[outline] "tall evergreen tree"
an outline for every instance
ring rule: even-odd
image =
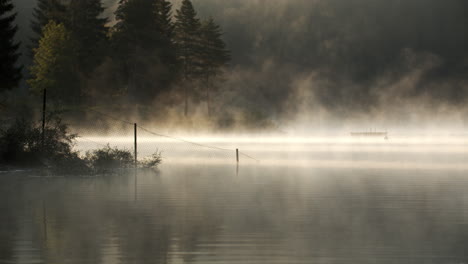
[[[156,27],[160,34],[167,39],[172,41],[174,32],[174,25],[172,22],[172,5],[169,1],[165,0],[155,0],[154,3],[154,8],[156,23]]]
[[[44,26],[48,24],[51,20],[57,23],[61,23],[66,24],[67,22],[66,6],[59,0],[37,0],[37,5],[33,11],[33,19],[31,22],[31,28],[35,35],[31,39],[31,49],[36,49],[39,43],[39,39],[42,35],[42,30]]]
[[[34,59],[33,64],[30,70],[32,77],[28,80],[32,93],[41,93],[44,89],[48,89],[48,96],[58,103],[73,104],[78,104],[81,95],[79,89],[78,80],[75,74],[74,67],[75,61],[73,44],[70,33],[63,24],[59,24],[51,20],[44,28],[42,35],[39,41],[39,46],[34,51]]]
[[[17,13],[12,13],[14,7],[10,0],[0,0],[0,92],[6,90],[11,89],[17,86],[21,77],[21,67],[16,67],[17,60],[19,56],[18,50],[19,44],[14,42],[14,37],[17,31],[17,26],[13,24]]]
[[[78,61],[77,70],[83,74],[88,74],[93,71],[96,66],[101,62],[105,53],[105,48],[107,29],[106,27],[107,19],[100,16],[104,10],[100,0],[71,0],[68,9],[68,15],[69,23],[68,27],[75,45],[76,53]]]
[[[157,33],[158,42],[157,46],[157,52],[163,64],[167,66],[168,74],[165,74],[165,80],[164,85],[169,85],[175,78],[178,71],[178,64],[176,50],[174,42],[174,29],[175,27],[172,21],[172,5],[169,1],[165,0],[154,0],[155,25]]]
[[[140,101],[150,101],[162,90],[168,87],[174,77],[174,69],[176,62],[173,45],[171,38],[173,28],[170,18],[171,7],[170,3],[164,0],[121,0],[118,8],[115,14],[118,21],[112,29],[112,37],[111,39],[114,52],[114,57],[122,66],[122,71],[127,77],[127,87],[129,93],[136,99]]]
[[[182,71],[185,82],[184,87],[184,104],[185,102],[184,113],[186,117],[188,114],[188,102],[189,92],[188,81],[195,78],[199,74],[200,58],[200,40],[199,33],[201,25],[200,21],[197,17],[197,14],[190,0],[183,0],[180,9],[176,11],[175,20],[175,40],[178,50],[178,57],[181,63]]]
[[[200,35],[201,43],[200,47],[201,63],[201,73],[203,77],[204,87],[204,96],[207,103],[207,107],[208,115],[210,115],[210,103],[211,93],[217,88],[215,85],[216,77],[222,73],[222,69],[230,60],[230,53],[226,46],[225,42],[222,39],[222,32],[220,26],[216,24],[212,17],[203,22],[200,31]]]

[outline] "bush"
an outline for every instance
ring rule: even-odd
[[[60,118],[54,118],[46,125],[45,132],[44,144],[42,144],[42,129],[40,125],[20,119],[16,120],[14,124],[5,130],[0,130],[0,166],[10,167],[33,168],[49,168],[54,172],[62,175],[73,174],[77,174],[110,173],[117,169],[130,168],[134,167],[134,157],[130,151],[112,148],[108,145],[103,148],[87,152],[85,157],[80,157],[80,153],[73,150],[74,143],[77,136],[68,132],[68,126],[62,122]],[[155,152],[153,155],[143,160],[139,165],[146,168],[154,168],[162,161],[160,152]]]
[[[45,128],[44,145],[42,142],[42,127],[38,124],[28,122],[23,119],[16,120],[8,129],[0,131],[0,163],[5,165],[14,166],[30,167],[73,168],[86,168],[85,163],[79,157],[78,153],[73,150],[73,143],[76,135],[69,133],[67,125],[63,124],[60,118],[53,118]],[[70,163],[74,166],[69,167]]]
[[[108,144],[107,147],[100,149],[92,151],[86,153],[86,159],[90,168],[91,167],[96,173],[107,173],[111,172],[116,169],[125,168],[129,168],[134,166],[134,158],[130,151],[126,150],[122,150],[115,148],[111,148]]]
[[[160,151],[156,150],[157,151],[150,156],[143,159],[144,160],[140,162],[140,166],[144,168],[156,168],[162,161],[162,154]]]

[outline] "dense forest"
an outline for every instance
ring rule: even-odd
[[[367,115],[373,116],[392,115],[395,120],[410,118],[409,112],[435,111],[447,115],[455,111],[465,117],[466,108],[468,57],[468,5],[465,0],[424,0],[402,1],[366,0],[290,0],[253,1],[237,0],[228,1],[206,0],[182,1],[105,0],[101,3],[97,0],[16,0],[20,18],[15,18],[11,0],[3,2],[1,17],[5,20],[2,32],[9,40],[2,50],[8,57],[9,70],[1,70],[11,79],[2,81],[2,90],[11,89],[2,98],[16,98],[28,106],[40,101],[40,92],[48,86],[51,98],[66,109],[80,109],[99,106],[109,111],[159,121],[169,118],[178,124],[191,120],[191,125],[205,118],[217,127],[229,128],[241,123],[250,127],[267,127],[293,119],[298,115],[325,118],[345,119],[349,117]],[[34,6],[34,12],[28,12],[27,6]],[[22,63],[23,79],[19,78]],[[20,28],[15,39],[16,25]],[[74,118],[83,118],[82,112]]]
[[[116,109],[128,113],[130,104],[133,111],[138,108],[154,110],[154,105],[163,101],[166,106],[173,104],[183,104],[183,115],[188,117],[190,113],[190,103],[203,101],[207,105],[206,112],[210,115],[210,96],[217,90],[225,68],[230,60],[230,53],[222,38],[223,32],[213,18],[200,19],[191,1],[185,0],[173,14],[172,4],[165,0],[121,0],[115,13],[115,22],[111,25],[108,18],[103,17],[104,8],[99,0],[73,0],[66,2],[58,0],[38,0],[31,22],[32,35],[28,45],[28,52],[32,61],[22,73],[28,89],[27,96],[20,99],[27,104],[40,105],[41,100],[37,100],[47,91],[48,109],[69,113],[75,119],[79,119],[84,110],[98,106],[110,110]],[[6,16],[2,34],[6,34],[1,52],[8,60],[2,62],[2,91],[18,89],[21,79],[21,68],[17,66],[19,44],[15,42],[14,35],[17,30],[14,21],[16,14],[11,12],[13,8],[12,2],[3,0],[2,16]]]

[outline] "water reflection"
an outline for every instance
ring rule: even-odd
[[[0,180],[0,263],[462,263],[468,261],[468,179],[463,172],[446,171],[318,169],[241,166],[237,177],[235,165],[204,166],[192,165],[165,166],[160,173],[139,171],[136,179],[133,171],[110,177],[86,178],[42,178],[31,175],[1,175]]]

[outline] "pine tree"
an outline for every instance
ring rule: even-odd
[[[17,13],[11,13],[14,7],[10,0],[0,0],[0,92],[2,91],[11,89],[17,86],[21,77],[21,67],[17,67],[16,65],[19,55],[18,50],[19,44],[14,42],[14,37],[17,31],[17,26],[13,25]]]
[[[171,41],[172,41],[174,33],[174,25],[172,22],[172,5],[169,1],[165,0],[155,0],[154,4],[154,8],[156,23],[156,27],[162,36]]]
[[[77,68],[78,72],[85,74],[91,73],[102,60],[105,53],[106,36],[107,32],[106,23],[108,22],[107,18],[103,18],[99,17],[104,10],[100,0],[71,0],[68,9],[68,18],[69,22],[68,27],[75,45],[78,66]]]
[[[210,94],[217,88],[215,85],[215,78],[222,73],[222,69],[230,60],[230,53],[226,46],[225,42],[222,39],[222,32],[220,26],[216,24],[212,18],[210,18],[203,22],[200,30],[201,46],[200,50],[201,60],[201,73],[203,77],[205,94],[205,99],[207,103],[207,111],[210,116]]]
[[[42,37],[39,40],[39,46],[34,51],[34,57],[33,64],[30,69],[32,77],[28,80],[32,93],[41,93],[44,89],[48,89],[48,94],[56,103],[77,104],[80,98],[79,83],[74,71],[74,65],[75,61],[73,44],[70,33],[63,24],[59,24],[51,20],[43,29]]]
[[[39,39],[41,36],[43,27],[48,24],[51,20],[57,23],[67,24],[67,20],[66,7],[60,0],[37,0],[37,5],[33,11],[33,19],[31,23],[31,28],[35,35],[31,40],[31,51],[38,46]]]
[[[186,117],[188,114],[188,98],[189,94],[188,85],[189,80],[196,78],[199,73],[200,59],[200,42],[199,33],[201,25],[200,21],[197,17],[197,14],[190,0],[183,0],[180,9],[176,11],[175,20],[175,40],[178,50],[178,57],[182,67],[182,73],[185,81],[184,88],[184,104],[185,102],[184,113]]]
[[[178,65],[176,49],[174,41],[174,29],[175,27],[172,21],[172,5],[169,1],[165,0],[155,0],[154,3],[155,23],[157,40],[157,52],[160,59],[162,63],[166,66],[167,72],[164,76],[164,79],[162,85],[166,86],[170,86],[177,76],[178,70]]]
[[[153,26],[155,22],[153,10],[152,2],[147,0],[120,0],[119,5],[115,13],[117,23],[113,26],[111,39],[113,51],[113,58],[116,64],[120,66],[122,73],[125,78],[126,92],[134,99],[140,101],[140,99],[149,97],[147,93],[148,88],[146,82],[148,74],[148,69],[152,63],[151,60],[152,56],[151,51],[156,43],[154,39],[155,31]]]
[[[153,2],[146,0],[120,0],[118,9],[116,10],[115,14],[117,21],[113,29],[114,32],[113,37],[117,39],[121,43],[115,43],[125,46],[130,49],[135,49],[136,47],[150,50],[155,42],[155,26],[156,19],[153,10]]]
[[[160,92],[169,87],[175,76],[177,62],[172,40],[173,26],[171,20],[171,5],[168,1],[162,0],[121,0],[116,13],[117,22],[112,30],[112,38],[113,56],[116,61],[121,65],[122,71],[127,77],[127,82],[128,92],[136,99],[140,101],[150,101]]]
[[[226,46],[225,42],[221,39],[223,34],[219,25],[217,25],[213,19],[209,18],[208,20],[204,21],[201,27],[200,33],[201,41],[201,53],[202,73],[206,76],[214,76],[218,74],[223,66],[225,66],[230,60],[230,53]]]

